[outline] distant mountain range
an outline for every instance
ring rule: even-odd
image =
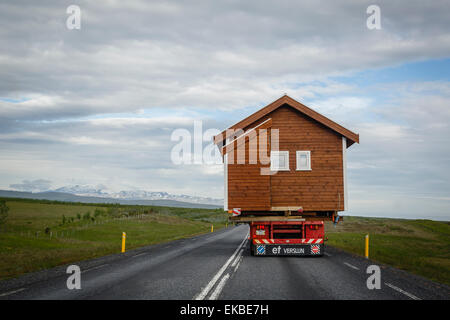
[[[108,192],[106,188],[102,186],[95,187],[88,185],[74,185],[70,186],[66,186],[50,190],[45,190],[45,192],[53,192],[66,193],[80,196],[97,197],[128,200],[170,200],[193,203],[216,205],[217,206],[222,206],[224,200],[207,197],[201,197],[185,195],[176,195],[165,192],[159,192],[139,190],[134,190],[114,192]]]
[[[115,193],[107,193],[100,189],[75,185],[77,186],[65,187],[42,192],[27,192],[7,190],[0,190],[0,197],[22,198],[33,199],[40,199],[61,201],[89,203],[115,203],[135,205],[145,205],[164,206],[194,208],[202,208],[213,209],[221,207],[220,199],[197,197],[182,195],[174,195],[164,192],[130,191],[122,191]]]

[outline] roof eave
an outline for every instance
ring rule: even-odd
[[[242,129],[253,123],[269,113],[286,104],[316,121],[345,137],[352,143],[347,143],[347,147],[351,146],[354,142],[359,143],[359,135],[349,130],[330,119],[317,112],[286,95],[284,95],[278,99],[230,127],[214,137],[214,143],[217,144],[222,143],[223,146],[225,140],[230,136],[230,129],[235,129],[237,128]]]

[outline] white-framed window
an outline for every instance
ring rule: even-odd
[[[299,171],[307,171],[311,170],[311,152],[309,151],[296,151],[296,170]]]
[[[270,161],[271,159],[270,167],[271,171],[289,171],[289,151],[271,151],[271,156]]]

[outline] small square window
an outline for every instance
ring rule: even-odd
[[[296,170],[301,171],[306,171],[311,170],[311,155],[310,151],[297,151],[296,154],[296,161],[297,165],[296,166]]]
[[[289,151],[271,151],[271,161],[270,170],[273,171],[289,171]]]

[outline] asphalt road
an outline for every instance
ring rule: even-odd
[[[0,282],[0,299],[199,299],[365,299],[450,299],[450,291],[448,287],[390,267],[381,266],[381,289],[368,290],[366,281],[369,276],[366,272],[367,266],[375,263],[327,246],[323,257],[256,257],[250,256],[247,237],[249,227],[242,225],[200,236],[147,247],[127,252],[78,263],[81,269],[81,290],[68,290],[66,283],[68,276],[65,266],[26,275],[19,278]]]

